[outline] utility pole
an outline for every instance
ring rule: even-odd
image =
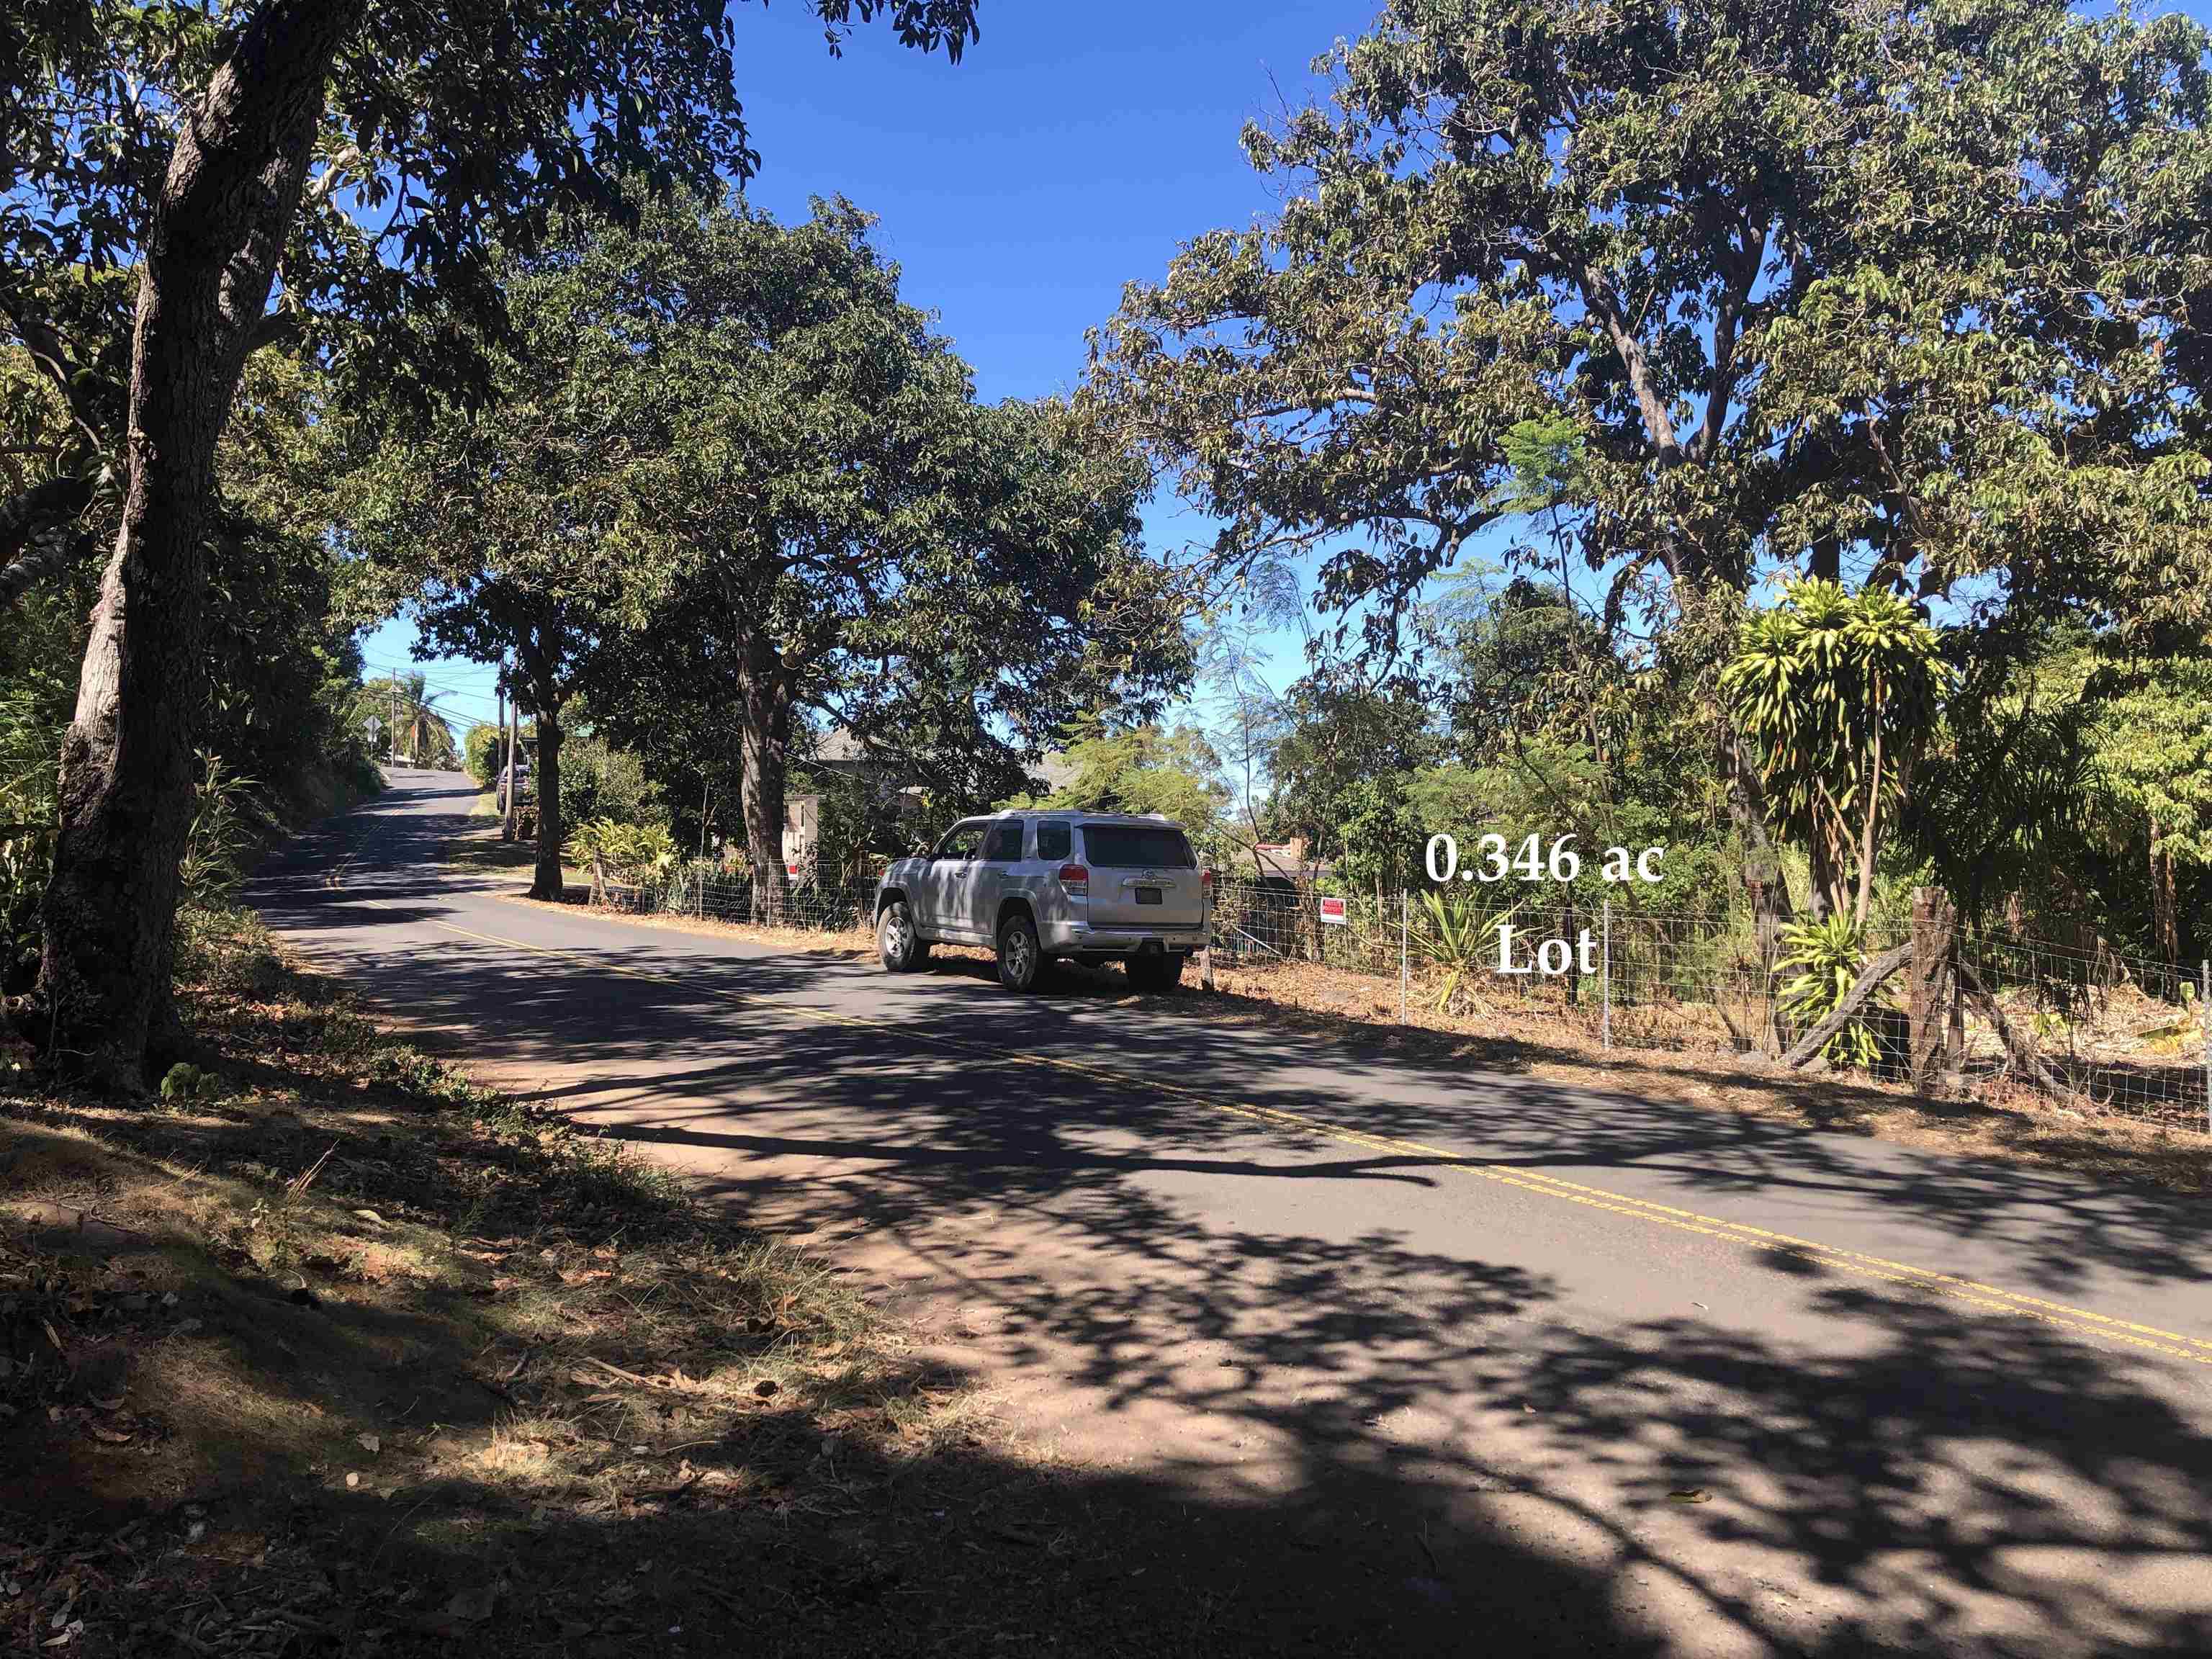
[[[519,817],[514,777],[516,749],[519,732],[519,698],[505,703],[507,740],[504,774],[502,840],[510,842],[516,839]],[[503,694],[505,683],[503,675],[501,683]]]

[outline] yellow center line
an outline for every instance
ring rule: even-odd
[[[1212,1111],[1331,1141],[1436,1161],[1449,1170],[1550,1198],[1753,1249],[1781,1249],[1863,1278],[1894,1283],[1984,1310],[2034,1321],[2203,1365],[2212,1366],[2212,1341],[1872,1255],[1622,1194],[1522,1168],[1490,1164],[1429,1143],[1367,1131],[1282,1109],[1224,1100],[1185,1085],[1060,1056],[1022,1054],[938,1033],[932,1046],[978,1054],[998,1063],[1027,1066],[1168,1096]],[[431,925],[463,938],[704,994],[736,1005],[760,1008],[794,1018],[901,1036],[906,1034],[894,1023],[700,983],[694,980],[434,921]]]

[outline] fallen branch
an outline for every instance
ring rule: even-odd
[[[647,1387],[669,1387],[668,1379],[648,1377],[623,1369],[596,1357],[586,1356],[583,1363],[597,1366],[617,1377]]]
[[[1910,942],[1897,946],[1873,959],[1836,1007],[1783,1056],[1783,1065],[1793,1069],[1802,1066],[1821,1050],[1831,1036],[1863,1008],[1882,982],[1908,962],[1912,953]]]
[[[2045,1091],[2064,1100],[2083,1100],[2083,1097],[2059,1073],[2009,1022],[1996,1000],[1963,958],[1955,964],[1960,983],[1967,997],[1989,1020],[2013,1062],[2033,1077]]]

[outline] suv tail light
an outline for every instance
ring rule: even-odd
[[[1087,897],[1090,872],[1086,866],[1073,862],[1061,866],[1057,872],[1059,882],[1073,896]]]

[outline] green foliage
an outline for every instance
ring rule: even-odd
[[[367,719],[374,715],[380,722],[378,752],[392,751],[422,767],[448,768],[461,757],[450,726],[436,707],[437,697],[429,692],[424,673],[412,672],[401,675],[385,675],[368,679],[351,700],[354,727],[365,731]]]
[[[1420,815],[1410,787],[1420,775],[1393,770],[1380,770],[1340,787],[1328,799],[1325,823],[1328,836],[1311,844],[1319,848],[1340,848],[1334,863],[1352,890],[1365,892],[1405,888],[1418,879],[1426,838],[1421,832]]]
[[[1331,99],[1243,137],[1281,210],[1255,227],[1194,236],[1161,283],[1135,284],[1095,343],[1090,400],[1147,447],[1194,510],[1223,526],[1217,553],[1230,566],[1310,554],[1321,603],[1376,658],[1396,648],[1409,605],[1492,525],[1545,507],[1572,519],[1583,562],[1621,583],[1664,574],[1648,610],[1717,651],[1763,559],[1832,576],[1845,548],[1935,596],[1995,572],[2022,606],[2100,611],[2130,630],[2201,623],[2212,607],[2212,511],[2204,454],[2183,441],[2202,404],[2166,337],[2195,333],[2185,296],[2204,287],[2198,191],[2209,148],[2205,32],[2179,15],[2108,17],[2055,0],[1976,0],[1950,7],[1814,6],[1790,0],[1596,6],[1576,0],[1396,0],[1370,32],[1328,54]]]
[[[1059,757],[1068,775],[1059,787],[1042,796],[1021,795],[1010,799],[1009,805],[1053,807],[1163,815],[1182,825],[1200,848],[1218,848],[1231,793],[1219,778],[1219,759],[1202,734],[1185,726],[1167,729],[1152,725],[1119,728],[1100,725],[1068,744]]]
[[[793,791],[817,796],[818,811],[816,868],[822,881],[832,882],[872,872],[876,857],[900,857],[910,852],[915,841],[948,828],[955,814],[934,814],[926,823],[914,798],[886,786],[879,777],[868,773],[830,769],[811,761],[793,776]]]
[[[39,951],[38,908],[51,864],[62,724],[34,686],[0,690],[0,992],[13,992],[27,983],[35,970]]]
[[[1749,617],[1718,680],[1764,777],[1772,811],[1791,836],[1811,851],[1814,878],[1832,910],[1850,913],[1855,927],[1864,927],[1873,896],[1876,855],[1918,752],[1935,726],[1941,697],[1956,677],[1939,654],[1942,637],[1887,587],[1870,586],[1854,595],[1832,581],[1806,578],[1788,584],[1782,605]]]
[[[220,1091],[220,1079],[191,1063],[179,1062],[172,1066],[161,1079],[158,1092],[161,1100],[171,1104],[186,1104],[210,1097]]]
[[[463,740],[463,766],[471,778],[484,790],[496,789],[505,757],[505,743],[503,732],[491,726],[480,724],[468,727]]]
[[[580,824],[569,834],[565,850],[570,860],[593,872],[596,883],[603,874],[625,884],[648,885],[665,878],[678,863],[678,854],[666,828],[657,824],[638,825],[599,817]]]
[[[1573,418],[1555,413],[1513,422],[1500,434],[1500,454],[1509,479],[1499,501],[1510,513],[1534,514],[1582,503],[1587,499],[1592,482],[1583,431]]]
[[[1416,687],[1399,681],[1372,690],[1354,678],[1316,672],[1293,685],[1283,701],[1280,736],[1273,757],[1274,791],[1267,806],[1271,829],[1276,836],[1303,835],[1317,854],[1341,862],[1348,880],[1364,891],[1379,879],[1390,887],[1403,886],[1419,872],[1419,842],[1407,802],[1407,780],[1415,769],[1437,758],[1442,746]]]
[[[2116,665],[2085,678],[2083,695],[2091,712],[2087,731],[2087,784],[2096,821],[2124,845],[2142,842],[2146,826],[2155,825],[2162,849],[2175,860],[2198,865],[2212,864],[2212,661],[2170,659]]]
[[[430,8],[400,0],[368,0],[338,53],[320,109],[312,162],[319,184],[306,191],[297,225],[281,227],[285,308],[356,341],[341,366],[410,402],[439,389],[480,386],[481,361],[452,319],[497,308],[496,252],[534,240],[554,210],[605,201],[610,179],[712,187],[756,166],[732,82],[736,27],[723,0],[654,0],[624,7],[574,6],[563,0],[454,0]],[[0,198],[0,309],[59,333],[53,370],[110,448],[118,447],[137,261],[173,148],[178,111],[196,107],[264,9],[239,0],[179,6],[115,0],[37,6],[0,36],[13,49],[0,103],[0,146],[9,187]],[[855,23],[883,19],[908,46],[957,57],[975,34],[975,0],[809,0],[833,52]],[[281,28],[268,67],[247,61],[241,78],[285,69]]]
[[[180,902],[211,909],[230,903],[243,882],[246,862],[259,835],[270,828],[270,819],[256,800],[257,781],[233,772],[220,757],[204,750],[198,752],[191,821],[179,872]]]
[[[1784,978],[1778,994],[1780,1010],[1802,1030],[1811,1030],[1838,1006],[1865,967],[1864,935],[1849,915],[1838,910],[1815,922],[1790,925],[1783,930],[1777,970]],[[1872,1029],[1856,1015],[1841,1025],[1823,1047],[1822,1054],[1832,1064],[1869,1068],[1879,1060],[1879,1047]]]
[[[1472,999],[1471,985],[1498,960],[1498,931],[1518,914],[1520,905],[1463,889],[1443,890],[1430,888],[1418,892],[1418,924],[1410,930],[1409,944],[1440,975],[1434,1006],[1438,1014],[1448,1012],[1462,999]]]
[[[569,738],[563,746],[560,782],[562,822],[580,823],[591,819],[607,819],[622,824],[666,826],[667,814],[659,789],[646,775],[642,762],[636,755],[614,746],[598,734],[586,732]]]
[[[1136,550],[1141,471],[1050,404],[979,404],[968,368],[898,292],[898,271],[874,247],[869,217],[840,201],[789,227],[733,200],[635,204],[635,226],[570,221],[544,254],[511,264],[504,284],[511,324],[489,408],[441,407],[417,445],[387,456],[356,494],[352,532],[441,647],[485,661],[513,649],[540,722],[585,689],[599,729],[638,757],[669,795],[744,800],[755,862],[781,870],[775,836],[805,710],[825,715],[900,775],[948,800],[981,803],[1020,787],[1025,759],[1101,696],[1156,701],[1188,661],[1164,573]]]

